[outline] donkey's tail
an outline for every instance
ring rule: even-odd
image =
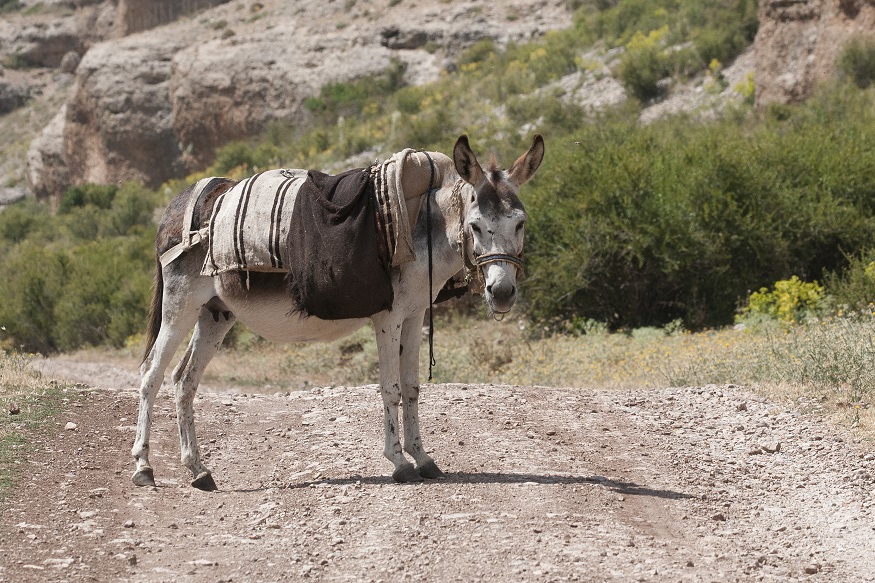
[[[163,291],[163,281],[162,266],[156,257],[156,269],[153,294],[150,307],[150,312],[146,332],[146,345],[142,363],[145,361],[154,345],[161,327],[162,315]]]

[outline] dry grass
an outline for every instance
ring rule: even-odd
[[[580,336],[553,336],[534,338],[525,321],[510,319],[498,323],[482,318],[442,317],[436,324],[434,381],[605,388],[643,390],[675,386],[718,384],[742,384],[779,401],[793,401],[802,407],[834,418],[840,423],[872,429],[875,423],[871,406],[875,389],[875,320],[871,318],[835,318],[805,325],[787,327],[763,325],[746,329],[729,328],[695,333],[682,332],[670,333],[652,327],[627,333],[596,333]],[[242,335],[241,348],[222,351],[206,372],[206,382],[236,385],[253,390],[288,391],[310,386],[367,384],[378,382],[376,345],[369,327],[348,338],[333,343],[305,345],[274,345]],[[424,333],[420,359],[420,374],[424,381],[428,370],[427,338]]]
[[[875,387],[875,317],[831,318],[801,326],[760,325],[743,329],[728,328],[694,333],[646,328],[627,333],[594,332],[586,335],[539,336],[525,320],[509,318],[499,323],[484,317],[459,317],[446,312],[436,320],[434,382],[485,383],[644,390],[676,386],[719,384],[741,384],[779,402],[792,401],[801,408],[834,418],[839,423],[872,432],[875,427],[872,404]],[[348,337],[331,343],[286,345],[264,342],[247,331],[236,334],[236,348],[223,348],[205,372],[204,384],[246,392],[287,392],[315,386],[372,384],[378,382],[377,349],[370,325]],[[102,352],[96,357],[136,370],[140,349],[135,343],[128,351]],[[420,356],[420,376],[425,382],[428,369],[427,335],[423,332]]]
[[[29,367],[32,356],[0,351],[0,433],[0,500],[7,495],[15,475],[22,467],[24,456],[20,454],[31,446],[34,431],[39,433],[44,425],[51,421],[62,404],[76,398],[77,394],[68,387],[46,379],[40,374]]]

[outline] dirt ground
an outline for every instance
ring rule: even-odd
[[[325,387],[283,395],[240,394],[231,387],[203,387],[196,402],[199,439],[220,490],[209,494],[189,487],[189,474],[180,463],[172,396],[165,385],[157,402],[151,455],[158,487],[137,488],[129,482],[134,463],[129,455],[136,416],[136,373],[106,362],[84,362],[60,358],[38,364],[49,375],[95,386],[56,419],[56,430],[40,437],[0,522],[0,581],[248,582],[313,580],[324,581],[875,581],[875,449],[799,407],[778,406],[735,386],[628,391],[481,385],[424,385],[421,403],[423,438],[448,477],[413,485],[393,484],[390,465],[382,456],[381,405],[376,387]]]

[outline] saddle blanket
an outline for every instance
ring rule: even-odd
[[[284,169],[266,171],[241,181],[217,199],[203,239],[207,239],[208,251],[202,270],[203,275],[213,276],[228,271],[286,272],[290,269],[289,238],[295,202],[302,185],[308,180],[309,171]],[[393,267],[416,259],[413,251],[411,227],[401,183],[404,162],[413,149],[406,149],[369,169],[374,188],[371,194],[375,199],[376,209],[374,220],[387,254],[384,259]],[[196,187],[191,197],[196,198],[201,194]]]

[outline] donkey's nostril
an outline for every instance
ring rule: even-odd
[[[487,294],[488,292],[491,296],[492,294],[492,285],[487,285],[486,288]]]

